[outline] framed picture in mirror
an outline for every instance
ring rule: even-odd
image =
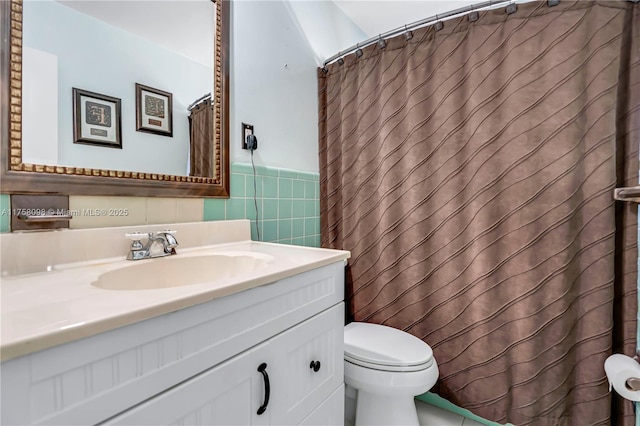
[[[73,88],[73,125],[74,143],[102,146],[122,149],[121,114],[121,99],[84,90]]]
[[[173,137],[172,114],[172,94],[168,92],[146,86],[136,83],[136,130],[160,135]]]

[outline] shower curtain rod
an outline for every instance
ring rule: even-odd
[[[490,0],[479,3],[459,8],[442,14],[438,14],[403,26],[370,38],[332,56],[324,61],[323,68],[326,73],[326,65],[327,65],[355,51],[358,56],[362,54],[360,49],[377,42],[382,43],[381,47],[387,46],[384,39],[421,27],[431,25],[446,19],[455,17],[457,15],[463,15],[488,8],[498,7],[502,5],[507,6],[506,13],[512,13],[516,11],[518,2],[525,2],[533,0],[520,1],[516,0]],[[547,5],[550,7],[557,5],[561,0],[547,0]],[[640,0],[627,0],[633,3],[638,3]]]
[[[434,24],[439,21],[459,15],[463,15],[475,11],[490,7],[496,7],[502,5],[515,4],[514,0],[490,0],[479,3],[463,7],[416,21],[370,38],[332,56],[324,61],[324,66],[348,54],[367,46],[380,41],[417,28]],[[549,1],[549,6],[557,4],[559,0]]]
[[[212,97],[212,95],[211,93],[207,93],[199,98],[188,106],[186,110],[190,110],[202,101],[204,100]]]

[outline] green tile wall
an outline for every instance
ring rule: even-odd
[[[10,196],[7,194],[0,194],[0,232],[10,232],[10,220],[11,216],[10,211]]]
[[[251,164],[235,163],[231,165],[230,192],[231,197],[227,199],[204,199],[204,220],[250,219],[252,223],[252,240],[258,240],[256,228],[256,200],[258,209],[257,223],[260,234],[260,241],[320,247],[319,198],[319,174],[256,165],[255,187],[254,183],[254,173]]]

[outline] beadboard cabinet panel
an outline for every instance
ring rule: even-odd
[[[300,426],[344,426],[345,392],[344,385],[342,385],[329,397],[300,423]]]
[[[276,361],[273,366],[274,388],[276,384],[283,390],[273,395],[274,414],[272,425],[297,425],[311,412],[310,407],[316,407],[343,383],[344,323],[344,312],[343,303],[332,308],[272,339],[269,353]],[[312,361],[318,367],[317,371],[310,366]]]
[[[146,402],[120,415],[101,424],[117,426],[140,425],[234,425],[243,426],[251,424],[251,412],[256,403],[252,398],[252,388],[258,385],[251,351],[247,351],[199,375],[185,383],[173,388]]]

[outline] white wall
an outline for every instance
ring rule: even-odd
[[[250,162],[250,152],[241,149],[241,123],[254,124],[259,149],[254,153],[255,163],[269,166],[316,172],[318,168],[317,64],[315,55],[289,11],[286,1],[236,1],[232,2],[231,72],[230,127],[230,153],[232,162]]]
[[[24,45],[50,53],[58,58],[58,164],[62,165],[139,171],[182,175],[186,174],[189,154],[188,105],[196,99],[213,89],[213,73],[212,69],[127,32],[107,25],[103,22],[53,1],[25,1],[24,6]],[[73,144],[72,93],[73,87],[122,99],[122,131],[123,149],[77,144]],[[135,82],[173,93],[173,137],[162,136],[136,131]],[[29,110],[27,98],[23,109]],[[49,138],[50,143],[56,143],[55,138]],[[48,132],[57,131],[50,128]]]
[[[360,28],[339,9],[333,1],[323,0],[288,0],[288,4],[293,15],[305,37],[315,54],[317,64],[322,65],[327,58],[364,40],[369,37]]]

